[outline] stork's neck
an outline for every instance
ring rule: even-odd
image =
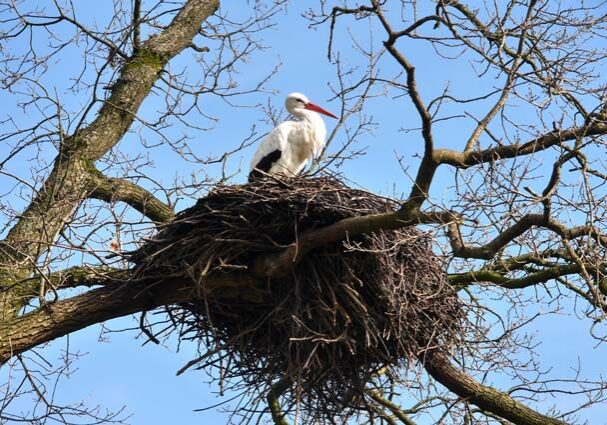
[[[326,127],[323,118],[316,112],[298,108],[291,113],[301,121],[309,123],[312,128],[313,136],[311,141],[313,145],[312,148],[314,156],[318,156],[324,147],[326,136]]]

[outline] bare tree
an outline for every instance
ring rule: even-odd
[[[368,390],[364,420],[388,423],[491,423],[546,424],[580,423],[585,410],[603,404],[607,382],[575,372],[558,378],[547,373],[525,329],[537,318],[552,312],[581,312],[598,344],[606,339],[601,326],[607,311],[605,165],[602,159],[607,123],[604,80],[607,9],[601,1],[576,4],[539,0],[476,3],[447,0],[431,2],[372,0],[355,4],[321,1],[305,14],[311,26],[328,28],[327,57],[337,68],[334,91],[342,106],[341,121],[318,168],[335,167],[358,154],[356,143],[374,122],[362,112],[377,99],[402,110],[403,143],[414,144],[421,154],[414,168],[403,159],[403,186],[409,191],[395,212],[354,217],[304,234],[281,253],[259,257],[251,269],[208,275],[199,283],[177,278],[151,288],[145,280],[122,284],[129,274],[127,264],[109,254],[137,241],[154,224],[172,221],[178,199],[198,196],[218,181],[203,173],[206,166],[224,162],[259,137],[255,130],[236,149],[214,158],[199,158],[189,146],[192,136],[206,133],[215,120],[202,102],[212,98],[231,103],[241,95],[263,91],[273,69],[249,87],[238,85],[237,69],[261,48],[263,33],[283,9],[283,2],[249,2],[246,17],[226,15],[216,0],[169,2],[115,1],[102,28],[69,1],[38,2],[0,1],[1,86],[21,107],[1,119],[0,176],[2,182],[0,264],[0,364],[15,371],[8,383],[0,383],[4,395],[0,419],[76,423],[83,418],[109,422],[122,420],[121,415],[82,405],[60,406],[53,401],[53,391],[39,376],[60,376],[73,359],[69,355],[61,369],[52,369],[36,346],[112,318],[141,312],[141,332],[154,341],[144,314],[165,305],[188,302],[196,291],[235,286],[245,289],[256,281],[287,274],[313,248],[357,235],[415,225],[432,232],[449,262],[449,280],[469,306],[471,327],[466,343],[453,352],[436,348],[419,357],[420,369],[404,370],[401,377],[377,377],[383,384]],[[200,167],[201,175],[169,185],[156,182],[148,154],[159,146]],[[56,90],[57,65],[69,49],[76,49],[83,62],[60,86],[82,106],[72,111]],[[29,394],[39,401],[26,417],[10,410],[13,399]],[[267,396],[274,421],[284,423],[280,402],[281,382]],[[513,386],[499,391],[490,384],[501,377]],[[185,137],[172,131],[176,122],[192,130]],[[577,406],[566,410],[559,407],[569,396]],[[173,58],[188,54],[190,66]],[[221,182],[229,179],[229,171],[222,167]],[[140,145],[133,155],[126,142]],[[142,113],[144,101],[155,111]]]

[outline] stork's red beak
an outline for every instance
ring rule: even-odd
[[[305,109],[306,109],[320,113],[329,116],[333,118],[338,119],[338,117],[324,109],[310,102],[305,105]]]

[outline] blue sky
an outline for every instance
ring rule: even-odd
[[[215,408],[202,413],[193,411],[229,399],[215,396],[218,389],[203,373],[192,371],[176,377],[174,373],[195,355],[195,347],[186,345],[177,353],[172,339],[164,346],[148,344],[142,347],[135,330],[104,334],[104,341],[99,341],[101,327],[93,326],[69,337],[69,345],[85,354],[76,364],[77,369],[60,386],[60,399],[66,401],[83,400],[92,405],[100,404],[113,411],[125,406],[133,424],[179,423],[183,424],[224,423],[229,415]],[[335,84],[335,68],[327,59],[327,25],[312,30],[300,15],[302,5],[291,4],[287,13],[277,14],[275,27],[264,32],[263,39],[268,48],[251,56],[249,62],[241,66],[236,79],[243,88],[249,86],[279,63],[279,71],[267,85],[268,92],[245,96],[237,101],[248,107],[231,107],[219,98],[205,97],[203,110],[218,120],[201,123],[213,126],[213,130],[196,132],[176,126],[170,131],[187,133],[189,147],[200,156],[219,155],[237,145],[247,136],[252,125],[256,125],[261,133],[271,129],[264,114],[256,105],[269,103],[281,109],[285,95],[294,91],[303,92],[314,102],[334,112],[340,107],[336,101],[330,102],[329,84]],[[347,178],[372,191],[389,195],[408,193],[411,181],[401,170],[397,157],[402,156],[404,165],[414,174],[422,144],[419,132],[402,132],[401,127],[419,127],[419,120],[406,98],[395,99],[390,94],[371,100],[363,112],[377,123],[372,132],[363,134],[357,147],[368,146],[366,155],[349,162],[341,170]],[[564,305],[563,313],[548,316],[536,322],[530,330],[538,335],[537,352],[545,368],[552,368],[552,375],[571,376],[569,367],[581,360],[585,374],[605,373],[604,361],[607,350],[588,337],[589,321],[576,318],[572,305]],[[466,56],[453,60],[441,59],[418,44],[406,44],[401,47],[416,65],[420,91],[426,100],[441,93],[448,84],[454,93],[484,91],[491,82],[486,79],[478,84]],[[217,176],[220,167],[200,170],[198,164],[186,163],[164,145],[147,151],[154,164],[149,170],[154,179],[167,184],[176,176],[187,178],[192,174]],[[66,107],[76,109],[84,102],[67,90],[67,82],[62,81],[65,70],[82,62],[75,47],[44,77],[48,82],[56,85],[67,101]],[[471,130],[471,121],[461,120],[437,126],[435,134],[438,146],[461,147],[461,140]],[[137,124],[119,145],[120,152],[133,157],[143,152],[137,134],[152,143],[155,135]],[[244,183],[249,158],[256,147],[251,147],[229,159],[228,168],[235,172],[242,163],[244,168],[232,181]],[[450,199],[451,172],[446,169],[440,172],[434,190],[435,199]],[[366,32],[366,23],[362,22],[351,27],[361,44],[383,38],[378,27]],[[197,67],[184,53],[170,65],[176,69],[185,66],[192,78],[196,78]],[[129,317],[114,320],[103,325],[110,329],[137,328],[137,319]],[[93,21],[107,17],[108,9],[82,8],[83,18]],[[59,357],[67,341],[63,338],[44,350],[48,358]],[[26,156],[19,159],[16,172],[27,178],[33,158]],[[350,43],[345,26],[338,26],[338,44],[346,49]],[[158,105],[153,97],[143,105],[142,115],[153,115]],[[27,121],[27,114],[21,114],[8,93],[0,93],[0,101],[12,102],[13,112]],[[385,73],[398,72],[391,61],[383,60],[382,66]],[[512,116],[527,119],[528,110],[521,106]],[[350,51],[343,61],[355,65],[358,58]],[[591,423],[606,423],[602,415],[588,416]],[[182,208],[192,203],[194,199],[183,199],[177,206]],[[44,152],[47,161],[54,157],[50,149]],[[336,122],[326,119],[329,132]],[[14,205],[17,210],[22,203],[15,198]],[[335,143],[344,137],[339,133]],[[496,308],[505,307],[496,301]]]

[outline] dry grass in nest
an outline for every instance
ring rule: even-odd
[[[393,370],[416,358],[430,345],[450,345],[462,334],[462,304],[447,283],[443,265],[433,253],[429,237],[413,227],[393,231],[383,231],[316,249],[305,256],[288,277],[258,282],[266,295],[258,302],[248,302],[223,294],[202,296],[198,301],[167,308],[183,339],[195,339],[209,352],[196,363],[199,368],[221,367],[221,380],[264,395],[275,382],[287,383],[283,398],[285,410],[296,404],[300,414],[325,423],[348,409],[359,409],[362,398],[358,396],[381,369]],[[299,233],[329,225],[345,218],[393,210],[397,206],[394,201],[360,190],[352,189],[331,177],[268,179],[249,184],[217,187],[162,230],[132,256],[139,276],[186,276],[198,282],[202,276],[249,268],[262,255],[278,252],[295,241]]]

